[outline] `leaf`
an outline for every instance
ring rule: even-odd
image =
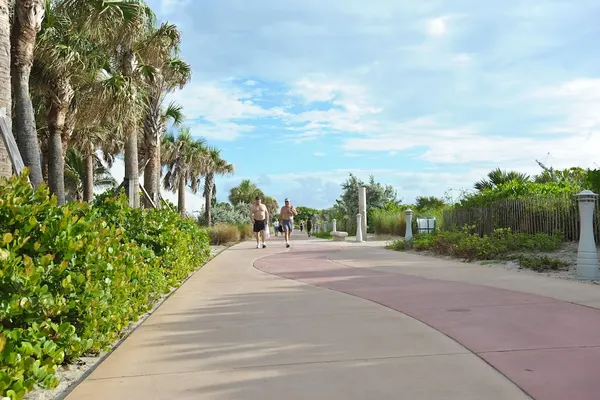
[[[13,239],[13,235],[9,232],[8,232],[3,235],[3,241],[5,245],[10,243]]]
[[[7,339],[4,333],[0,333],[0,351],[1,353],[4,349],[7,341]]]

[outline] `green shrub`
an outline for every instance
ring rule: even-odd
[[[413,245],[416,250],[430,250],[435,253],[469,260],[502,259],[510,252],[521,251],[552,251],[557,249],[561,246],[563,239],[562,235],[558,234],[549,235],[541,233],[535,234],[515,233],[508,229],[496,229],[492,234],[481,237],[472,233],[470,227],[465,227],[461,230],[435,232],[434,234],[422,234],[414,236]]]
[[[0,395],[18,399],[36,386],[50,388],[58,384],[54,374],[58,364],[71,362],[83,354],[95,354],[113,344],[123,329],[152,307],[153,303],[204,262],[209,257],[208,234],[192,221],[180,218],[177,213],[164,209],[147,211],[130,209],[122,196],[100,196],[94,206],[77,202],[58,207],[45,186],[33,191],[25,174],[21,176],[0,184],[0,266]]]
[[[332,236],[330,232],[317,232],[312,235],[313,236],[317,238],[324,239],[332,239]]]
[[[558,259],[551,258],[545,255],[543,256],[531,256],[521,255],[518,259],[520,267],[534,270],[539,272],[549,270],[563,270],[567,269],[569,265],[566,261]]]
[[[394,240],[393,242],[389,243],[385,246],[387,250],[388,249],[398,251],[405,251],[410,247],[409,244],[402,239],[398,239],[400,240]]]

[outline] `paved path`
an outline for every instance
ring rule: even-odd
[[[291,251],[286,251],[281,241],[276,239],[264,250],[253,249],[252,243],[244,243],[220,254],[177,291],[67,398],[71,400],[88,399],[186,399],[227,400],[374,399],[515,400],[528,398],[521,388],[537,399],[597,399],[600,385],[597,375],[600,359],[600,310],[563,301],[600,305],[599,287],[497,270],[386,251],[371,246],[312,241],[295,242]],[[518,292],[501,289],[502,285],[525,289]]]

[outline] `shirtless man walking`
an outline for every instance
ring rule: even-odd
[[[291,203],[289,199],[285,199],[285,204],[282,208],[280,214],[280,223],[283,229],[286,242],[286,247],[289,248],[290,244],[291,233],[293,229],[293,217],[297,215],[295,208]]]
[[[257,196],[254,203],[251,207],[251,217],[253,225],[253,232],[256,234],[257,248],[266,248],[265,239],[266,236],[265,231],[266,223],[268,220],[269,215],[267,207],[261,202],[261,198]]]

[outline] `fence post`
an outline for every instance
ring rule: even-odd
[[[413,235],[412,229],[412,225],[413,211],[409,209],[408,208],[405,212],[406,225],[405,242],[409,242],[412,241]]]
[[[600,278],[600,272],[598,258],[593,229],[593,222],[595,205],[598,195],[589,190],[584,190],[575,196],[579,202],[580,222],[580,234],[577,259],[577,271],[579,276],[585,279],[595,280]]]
[[[337,232],[337,221],[338,220],[334,219],[332,221],[332,230],[333,232]]]
[[[362,224],[361,226],[362,220],[362,216],[359,212],[356,216],[357,221],[356,236],[356,242],[363,242],[362,229]]]

